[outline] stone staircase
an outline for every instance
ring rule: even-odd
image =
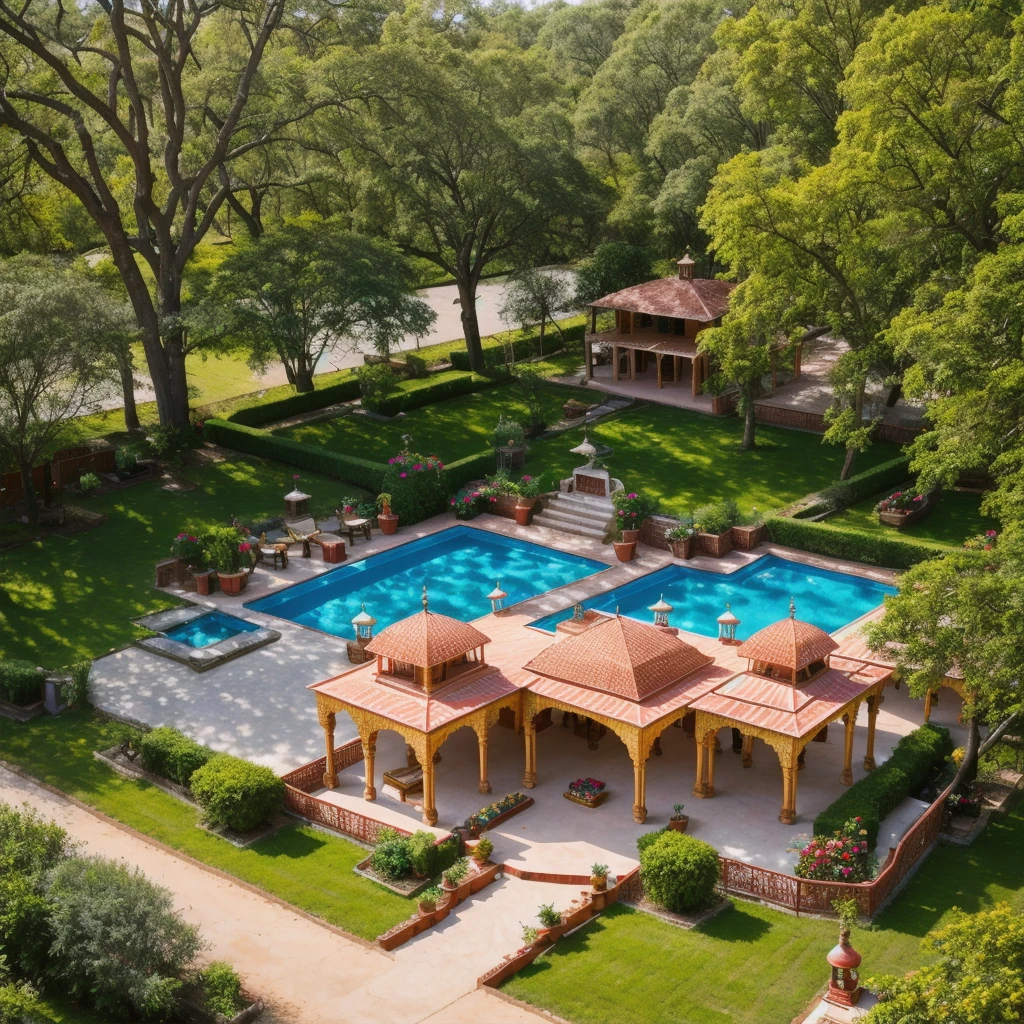
[[[533,518],[533,524],[576,535],[588,537],[603,542],[613,527],[615,517],[614,508],[611,501],[607,499],[566,492],[561,492],[549,499],[544,510]]]

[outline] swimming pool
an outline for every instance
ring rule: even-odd
[[[821,569],[769,555],[732,574],[726,575],[674,565],[583,602],[584,608],[613,613],[617,606],[621,614],[649,623],[654,616],[647,610],[662,594],[675,609],[669,618],[671,625],[706,636],[718,636],[717,618],[724,610],[727,602],[741,622],[736,634],[741,640],[787,615],[791,596],[795,600],[798,617],[832,633],[880,604],[885,595],[897,593],[895,588],[861,577]],[[572,616],[571,608],[531,622],[531,626],[553,633],[558,622]]]
[[[352,637],[351,621],[363,605],[377,620],[377,630],[421,610],[422,586],[428,586],[430,609],[467,622],[491,611],[487,596],[498,578],[508,595],[506,606],[576,581],[608,568],[605,563],[468,527],[456,526],[339,568],[245,605],[253,610],[273,615],[337,636]]]
[[[260,627],[255,624],[218,611],[213,611],[163,631],[166,637],[193,648],[204,648],[238,635],[257,631]]]

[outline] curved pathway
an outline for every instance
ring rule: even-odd
[[[199,928],[208,945],[205,956],[234,964],[248,989],[262,996],[268,1009],[262,1019],[277,1024],[470,1024],[529,1024],[544,1019],[475,987],[477,977],[516,947],[521,921],[539,902],[567,903],[579,890],[572,887],[540,885],[508,878],[462,906],[448,921],[390,954],[352,939],[175,854],[6,769],[0,767],[0,800],[16,806],[27,804],[65,828],[85,852],[120,859],[143,870],[149,878],[172,891],[179,911]]]

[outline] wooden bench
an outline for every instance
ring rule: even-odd
[[[422,792],[423,786],[423,774],[421,766],[415,765],[398,768],[384,772],[383,777],[384,784],[394,787],[399,793],[401,802],[407,802],[407,795],[411,793]]]

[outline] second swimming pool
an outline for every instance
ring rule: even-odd
[[[729,603],[734,614],[742,621],[736,632],[740,640],[787,615],[791,597],[796,603],[797,617],[831,633],[879,605],[886,594],[896,594],[895,588],[861,577],[818,568],[769,555],[730,575],[673,565],[583,602],[583,607],[613,614],[617,607],[620,613],[647,623],[653,620],[648,608],[662,596],[674,607],[669,624],[685,630],[712,637],[718,634],[717,618]],[[533,621],[533,627],[553,633],[558,622],[572,616],[572,608]]]

